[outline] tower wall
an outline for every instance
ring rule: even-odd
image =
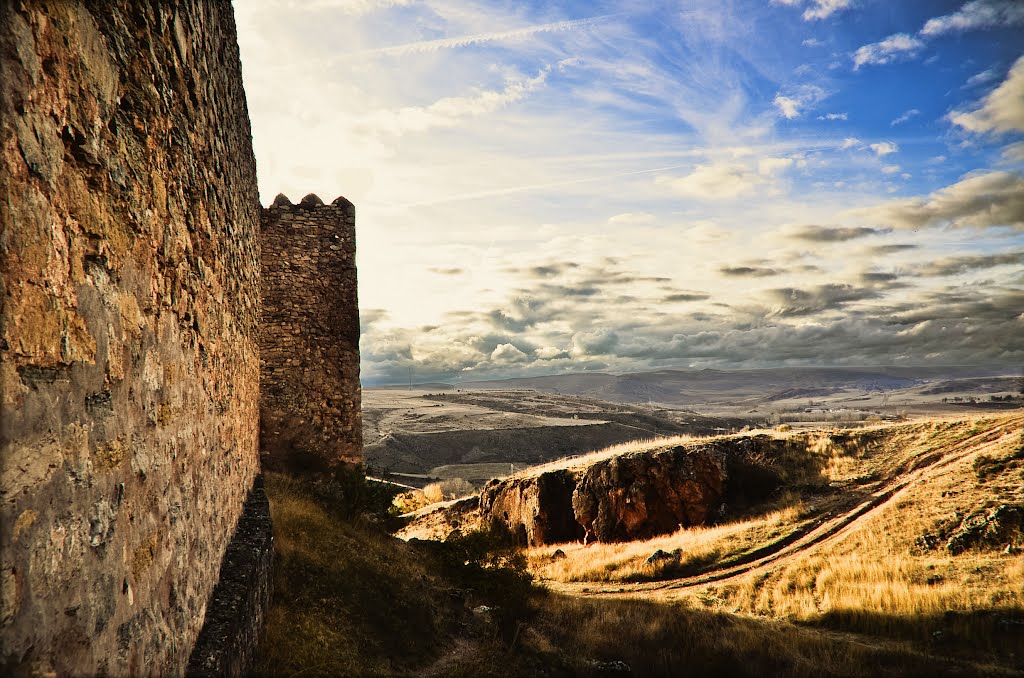
[[[261,364],[260,424],[261,444],[270,465],[281,464],[290,468],[326,470],[362,462],[359,366],[359,324],[355,254],[355,209],[349,201],[340,197],[327,206],[312,194],[294,206],[282,195],[262,215],[262,263],[263,317],[260,338]]]

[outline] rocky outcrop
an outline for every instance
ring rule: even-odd
[[[1024,504],[1001,504],[994,507],[979,509],[966,514],[958,515],[938,525],[934,531],[918,538],[918,546],[925,550],[943,548],[953,555],[957,555],[971,549],[985,550],[998,549],[1013,552],[1024,546]]]
[[[808,483],[820,478],[822,458],[810,449],[807,437],[776,438],[767,435],[722,438],[708,442],[670,446],[619,455],[576,466],[500,481],[492,481],[481,494],[480,507],[483,520],[506,526],[524,546],[586,539],[607,542],[643,539],[672,532],[682,527],[701,525],[721,520],[768,499],[784,483]]]
[[[573,492],[576,485],[576,479],[573,473],[567,470],[558,470],[515,482],[491,481],[483,490],[480,497],[480,510],[492,523],[505,526],[510,530],[518,543],[530,546],[578,540],[583,536],[583,531],[573,512]]]
[[[624,455],[595,464],[586,470],[573,493],[572,506],[577,522],[584,527],[588,539],[605,542],[641,539],[671,532],[679,528],[707,523],[719,510],[725,493],[728,474],[725,456],[722,451],[711,448],[693,449],[678,446],[645,454]]]

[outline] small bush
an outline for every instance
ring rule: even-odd
[[[472,495],[475,491],[474,485],[461,478],[455,478],[436,483],[432,483],[423,488],[423,494],[428,503],[438,503],[444,501],[457,499]]]
[[[428,504],[438,503],[444,501],[444,493],[440,483],[431,483],[423,488],[422,493]]]
[[[315,500],[333,512],[335,516],[343,520],[352,520],[358,518],[369,518],[375,521],[384,521],[391,530],[399,527],[398,511],[393,502],[400,489],[390,484],[370,481],[358,470],[341,470],[332,475],[323,475],[294,481],[303,486]]]
[[[394,506],[399,514],[403,514],[412,512],[431,504],[422,490],[411,490],[396,495],[393,501]]]

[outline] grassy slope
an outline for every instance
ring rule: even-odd
[[[664,595],[619,599],[568,596],[522,586],[520,579],[503,572],[462,565],[464,554],[455,547],[406,544],[306,485],[279,475],[267,478],[276,538],[275,602],[269,616],[258,665],[264,675],[539,675],[610,675],[621,660],[637,675],[805,676],[948,675],[1020,675],[1024,641],[1017,624],[1024,571],[1018,555],[984,552],[955,558],[931,552],[916,555],[910,550],[913,534],[958,497],[975,501],[991,489],[988,502],[1020,492],[1019,469],[1011,464],[973,487],[961,482],[935,485],[922,495],[902,498],[888,519],[883,511],[863,529],[766,575]],[[908,432],[925,443],[916,450],[966,439],[979,425],[945,427],[931,436]],[[800,512],[789,507],[754,530],[773,530]],[[836,475],[857,476],[857,466],[839,459],[834,468]],[[875,460],[881,473],[895,461],[889,456]],[[973,458],[965,462],[966,475],[973,478]]]
[[[685,530],[649,541],[624,544],[554,545],[531,551],[531,568],[558,588],[593,595],[631,595],[720,611],[796,622],[808,628],[854,632],[871,644],[899,638],[924,652],[991,662],[1024,672],[1024,543],[1020,535],[1006,543],[953,555],[944,548],[922,548],[919,538],[959,516],[1005,504],[1024,505],[1024,416],[1013,416],[909,425],[893,428],[883,444],[868,452],[858,445],[830,458],[827,473],[835,486],[857,491],[872,490],[926,462],[934,463],[918,481],[832,538],[745,574],[712,583],[666,581],[662,584],[629,586],[630,581],[668,580],[714,569],[723,560],[737,556],[792,530],[829,504],[829,496],[785,496],[779,507],[743,521],[696,530]],[[682,549],[679,562],[644,562],[655,549],[668,550]],[[555,549],[561,549],[567,557],[552,559]],[[560,582],[591,582],[586,587]]]

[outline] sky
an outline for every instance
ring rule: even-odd
[[[471,380],[590,371],[617,373],[674,368],[736,368],[811,365],[975,365],[1019,370],[1024,362],[1024,4],[1015,0],[660,0],[511,2],[466,0],[234,0],[262,204],[283,193],[295,203],[312,191],[327,202],[342,194],[356,205],[363,384]]]

